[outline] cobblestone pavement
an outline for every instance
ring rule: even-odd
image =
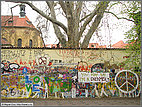
[[[33,103],[34,106],[140,106],[140,97],[136,97],[138,98],[78,98],[70,99],[72,98],[64,99],[2,99],[1,102],[4,103]]]

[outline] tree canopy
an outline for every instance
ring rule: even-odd
[[[125,68],[127,68],[131,69],[129,68],[138,69],[136,70],[140,69],[141,65],[141,2],[139,1],[133,1],[131,5],[132,5],[132,6],[126,9],[125,8],[125,12],[127,12],[130,19],[131,18],[133,20],[134,24],[132,28],[128,31],[125,33],[128,45],[125,47],[127,48],[126,52],[129,53],[129,57],[127,59],[124,63],[125,63]]]

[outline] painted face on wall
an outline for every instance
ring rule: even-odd
[[[8,61],[4,61],[6,60],[2,61],[1,66],[1,71],[3,75],[5,71],[6,72],[10,72],[17,71],[17,70],[20,66],[19,65],[15,63],[11,63]]]

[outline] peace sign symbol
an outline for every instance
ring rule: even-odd
[[[123,70],[119,72],[118,72],[115,77],[115,84],[120,91],[124,93],[131,93],[137,89],[138,87],[139,80],[137,74],[129,70]]]

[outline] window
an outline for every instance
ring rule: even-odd
[[[32,40],[30,40],[29,43],[29,47],[32,47]]]
[[[20,39],[18,39],[18,47],[22,47],[22,40]]]
[[[9,19],[8,24],[13,23],[13,22],[14,21],[10,20]]]
[[[94,45],[91,45],[91,47],[94,47]]]

